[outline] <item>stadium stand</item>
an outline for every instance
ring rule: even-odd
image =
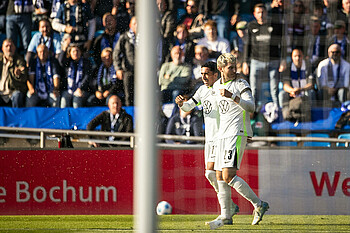
[[[350,139],[350,133],[343,133],[345,134],[340,134],[338,137],[338,139]],[[347,145],[344,143],[336,143],[336,146],[339,147],[349,147],[349,145]]]
[[[304,142],[304,146],[307,147],[329,147],[332,145],[328,142],[315,142],[309,141],[311,142]],[[324,133],[312,133],[305,136],[308,137],[318,137],[329,138],[329,135]]]

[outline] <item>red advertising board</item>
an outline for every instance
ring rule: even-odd
[[[132,214],[133,208],[133,150],[22,150],[20,151],[0,151],[0,215],[37,214]],[[218,205],[215,192],[204,176],[204,159],[202,150],[162,150],[160,154],[160,195],[159,200],[166,200],[173,205],[174,214],[218,214]],[[254,191],[258,192],[258,151],[246,151],[242,165],[242,169],[239,173],[250,185]],[[232,191],[234,200],[240,207],[242,213],[252,213],[252,205]]]

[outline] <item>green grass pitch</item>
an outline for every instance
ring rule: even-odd
[[[215,230],[211,230],[204,223],[213,219],[217,216],[211,215],[168,215],[159,217],[159,228],[158,232],[164,233],[169,232],[178,232],[182,233],[189,232],[193,233],[198,232],[267,232],[306,232],[310,233],[317,232],[350,232],[350,215],[270,215],[266,214],[260,224],[256,226],[250,225],[253,217],[250,215],[236,215],[234,218],[234,224],[230,226],[224,226]],[[41,233],[48,232],[52,233],[75,232],[85,232],[89,233],[94,232],[102,233],[121,232],[133,232],[133,215],[56,215],[52,216],[42,215],[35,216],[0,216],[0,232],[3,233],[7,232],[12,233]]]

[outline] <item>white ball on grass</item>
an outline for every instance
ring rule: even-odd
[[[156,209],[157,215],[167,215],[172,213],[172,206],[166,201],[163,201],[159,202]]]

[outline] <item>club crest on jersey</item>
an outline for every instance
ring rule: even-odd
[[[203,102],[203,109],[205,114],[209,114],[212,110],[212,105],[210,101],[206,100]]]
[[[229,108],[229,102],[226,100],[221,100],[219,103],[219,108],[221,112],[222,113],[224,114],[228,112]]]

